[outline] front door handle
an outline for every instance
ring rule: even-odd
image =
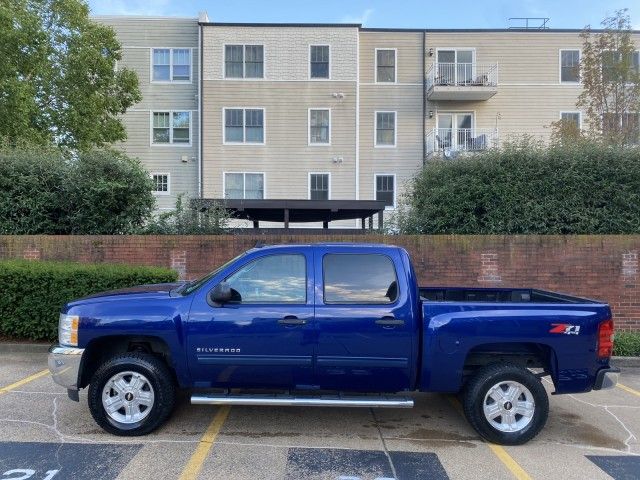
[[[384,327],[390,327],[403,326],[405,323],[405,321],[401,319],[396,319],[392,316],[385,316],[380,319],[376,320],[375,323]]]
[[[278,320],[278,323],[281,325],[295,326],[296,325],[303,325],[307,323],[306,319],[301,319],[293,315],[288,315],[283,318]]]

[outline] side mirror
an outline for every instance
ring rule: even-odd
[[[221,282],[212,289],[209,295],[212,302],[219,304],[223,304],[229,302],[232,298],[232,292],[231,288],[227,282]]]

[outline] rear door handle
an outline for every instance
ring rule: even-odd
[[[278,320],[279,325],[290,325],[288,326],[303,325],[307,323],[306,319],[301,319],[297,317],[292,315],[288,315],[283,318]]]
[[[392,316],[385,316],[380,319],[376,320],[375,321],[376,324],[384,327],[388,327],[403,326],[405,323],[405,321],[401,319],[396,319]]]

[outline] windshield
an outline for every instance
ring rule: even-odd
[[[191,293],[199,288],[204,284],[211,278],[229,265],[242,257],[248,253],[243,251],[243,253],[230,260],[219,267],[213,271],[207,274],[199,279],[189,283],[184,287],[180,293],[186,295]]]

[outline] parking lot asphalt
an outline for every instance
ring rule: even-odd
[[[436,394],[415,394],[415,408],[406,410],[377,409],[240,407],[216,407],[191,405],[184,393],[172,417],[162,428],[148,436],[132,438],[116,437],[103,432],[92,420],[83,391],[78,404],[69,400],[64,389],[54,384],[46,373],[46,355],[42,353],[0,353],[0,479],[58,480],[67,478],[132,479],[282,479],[287,480],[466,479],[488,478],[499,479],[640,479],[640,368],[623,369],[620,381],[624,387],[581,395],[551,396],[549,421],[539,436],[524,446],[512,447],[493,446],[481,440],[463,418],[456,397]]]

